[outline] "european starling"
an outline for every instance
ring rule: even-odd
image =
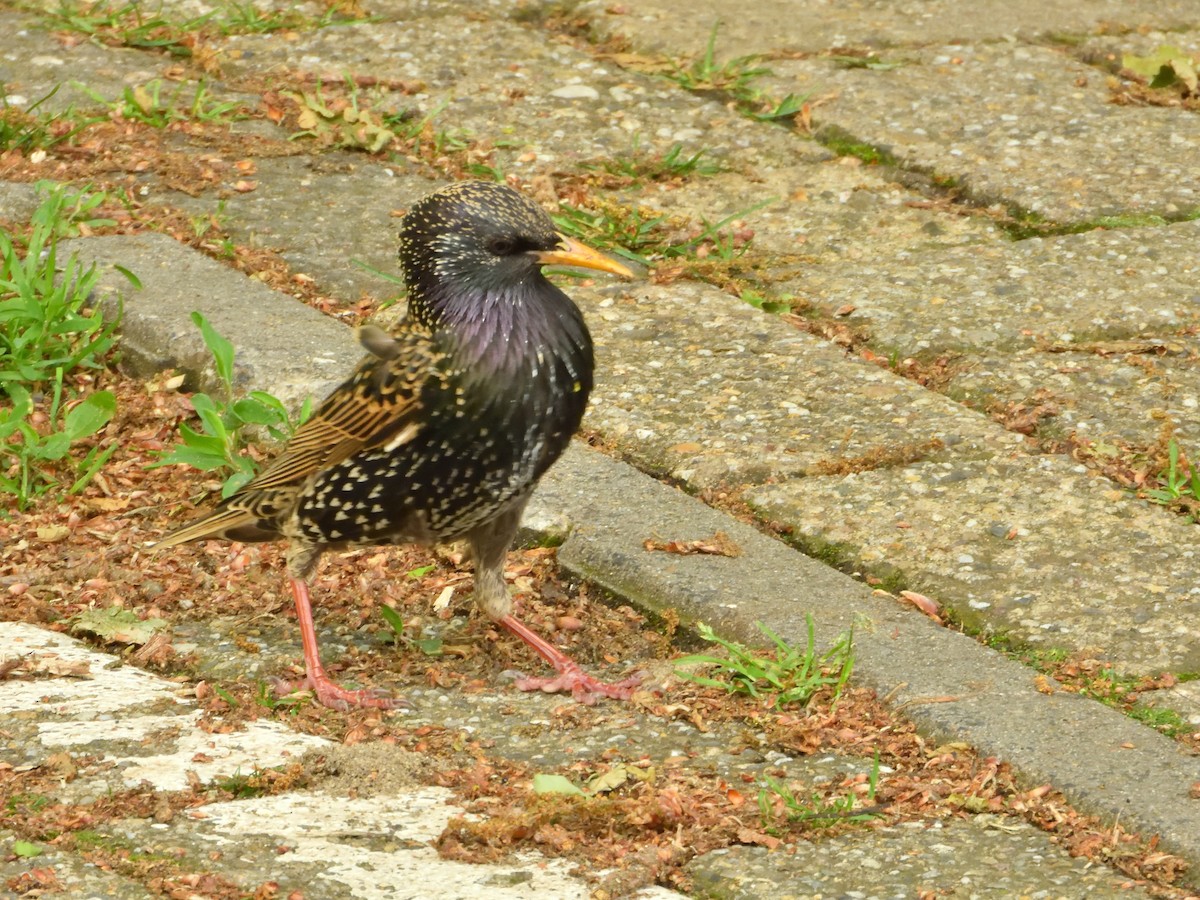
[[[308,684],[324,706],[396,708],[405,702],[369,691],[344,690],[328,678],[320,663],[307,585],[324,549],[411,542],[427,544],[466,539],[475,564],[475,598],[487,615],[526,642],[555,668],[558,677],[517,682],[522,689],[568,690],[585,703],[602,696],[628,699],[637,679],[610,684],[595,679],[511,614],[511,599],[503,578],[503,564],[534,484],[561,454],[581,421],[593,381],[593,344],[578,307],[542,275],[540,266],[557,263],[631,276],[625,266],[557,232],[546,212],[513,189],[494,183],[464,182],[441,189],[415,204],[401,222],[399,260],[408,288],[408,316],[390,332],[364,325],[357,336],[368,353],[348,379],[331,393],[270,465],[210,514],[167,535],[156,547],[214,538],[242,541],[288,540],[287,565],[301,629]]]

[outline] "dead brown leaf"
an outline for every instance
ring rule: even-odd
[[[940,606],[936,601],[925,595],[913,591],[905,590],[900,590],[899,596],[913,605],[930,618],[939,624],[943,621],[940,614]]]
[[[681,555],[690,555],[697,554],[736,557],[741,555],[741,548],[722,531],[717,531],[711,538],[687,541],[674,540],[668,541],[658,541],[651,539],[646,539],[643,543],[644,549],[649,552],[658,551]]]

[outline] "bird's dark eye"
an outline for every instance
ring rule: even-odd
[[[497,256],[506,256],[512,254],[516,249],[516,242],[511,239],[502,237],[497,237],[489,240],[486,246],[489,252]]]

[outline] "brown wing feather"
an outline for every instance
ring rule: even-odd
[[[364,359],[348,380],[333,391],[297,432],[272,463],[213,512],[166,535],[155,547],[165,547],[202,538],[233,536],[235,532],[263,531],[263,538],[273,531],[267,520],[274,519],[291,504],[296,493],[309,477],[342,461],[360,451],[398,440],[401,444],[418,434],[421,420],[421,394],[431,379],[442,378],[441,353],[434,348],[426,331],[408,327],[393,335],[395,353],[385,359],[374,353]]]
[[[338,463],[360,451],[385,444],[404,428],[420,421],[421,392],[429,378],[437,377],[439,356],[424,331],[405,330],[393,338],[397,346],[395,354],[386,360],[375,355],[366,357],[350,378],[329,395],[309,420],[300,427],[277,459],[233,497],[272,488],[301,484],[311,475]]]

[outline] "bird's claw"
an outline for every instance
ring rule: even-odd
[[[603,698],[619,700],[629,700],[635,689],[642,683],[643,675],[639,673],[617,682],[605,682],[587,674],[574,663],[562,668],[555,677],[519,677],[514,682],[516,689],[524,691],[538,690],[548,693],[570,692],[577,702],[590,706]]]
[[[413,704],[403,697],[395,696],[383,689],[370,689],[352,690],[344,689],[326,677],[314,678],[307,674],[303,679],[294,682],[281,679],[273,679],[273,685],[277,696],[282,697],[301,691],[311,691],[318,703],[325,707],[344,712],[357,708],[371,708],[385,710],[410,710],[414,708]]]

